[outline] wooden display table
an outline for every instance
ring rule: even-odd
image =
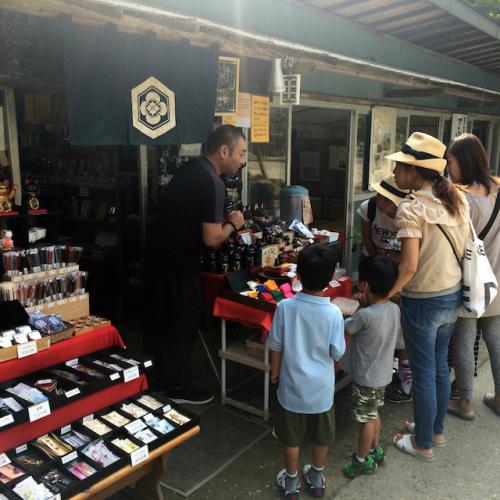
[[[95,500],[103,499],[107,498],[128,486],[135,486],[138,491],[147,496],[155,499],[164,500],[164,496],[159,482],[161,477],[165,471],[167,459],[172,449],[198,434],[200,431],[200,427],[196,426],[174,439],[152,451],[147,459],[143,463],[133,467],[129,465],[108,476],[92,486],[87,490],[72,497],[73,500],[82,500],[91,498]]]

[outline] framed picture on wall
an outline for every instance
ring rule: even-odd
[[[224,116],[233,115],[237,114],[239,83],[240,59],[238,58],[219,56],[218,61],[218,70],[216,95],[215,116]]]
[[[306,182],[320,182],[320,153],[312,151],[300,151],[300,180]]]
[[[379,182],[385,177],[390,174],[394,166],[392,161],[384,158],[395,151],[396,109],[380,107],[374,107],[372,111],[371,136],[370,158],[369,179],[369,185]]]

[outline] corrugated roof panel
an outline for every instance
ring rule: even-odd
[[[308,4],[373,29],[444,55],[467,62],[482,68],[500,73],[500,30],[488,19],[479,15],[461,2],[442,3],[432,0],[303,0]]]

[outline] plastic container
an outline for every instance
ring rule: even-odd
[[[280,196],[280,218],[290,223],[295,219],[303,220],[303,197],[309,197],[308,189],[302,186],[295,185],[293,186],[287,186],[282,188]]]

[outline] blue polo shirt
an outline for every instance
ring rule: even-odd
[[[340,309],[331,303],[329,297],[320,297],[300,292],[293,298],[284,300],[279,303],[273,319],[271,330],[266,344],[269,349],[282,353],[277,396],[282,407],[294,413],[315,414],[329,411],[333,404],[335,377],[333,359],[338,360],[345,353],[344,322]]]

